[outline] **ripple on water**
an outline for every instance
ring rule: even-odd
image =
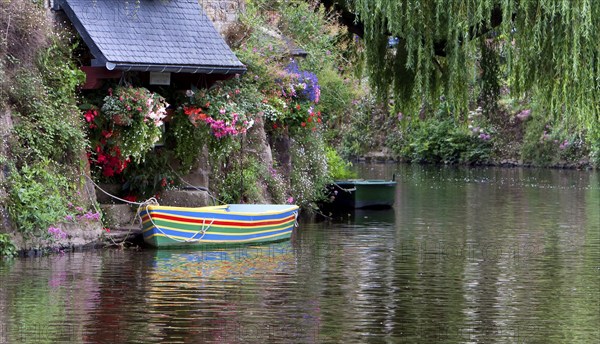
[[[598,343],[600,316],[600,222],[597,211],[600,207],[598,176],[595,172],[515,169],[438,169],[387,165],[370,171],[376,179],[396,171],[399,180],[395,208],[388,211],[349,211],[329,221],[302,221],[294,241],[254,247],[206,251],[173,250],[95,251],[0,262],[0,343],[115,343],[119,342],[160,343],[382,343],[458,343],[495,342]]]

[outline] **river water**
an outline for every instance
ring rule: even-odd
[[[588,171],[485,168],[473,169],[385,165],[358,165],[361,176],[387,179],[395,172],[398,182],[395,208],[389,210],[344,212],[327,221],[321,218],[302,220],[293,240],[270,245],[209,251],[101,250],[0,262],[0,343],[404,343],[598,343],[600,339],[600,184],[598,173]]]

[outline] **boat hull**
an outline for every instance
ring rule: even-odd
[[[351,180],[347,181],[337,181],[331,186],[332,194],[332,206],[338,208],[349,208],[353,209],[364,208],[388,208],[392,207],[395,201],[395,188],[397,183],[395,181],[373,180]]]
[[[220,247],[236,245],[258,244],[286,240],[290,238],[297,223],[298,207],[294,205],[257,205],[233,204],[224,206],[189,208],[148,205],[139,212],[142,219],[142,232],[145,243],[151,246],[159,248],[197,247]]]

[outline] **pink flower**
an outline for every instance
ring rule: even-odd
[[[84,115],[86,122],[90,122],[94,120],[95,114],[90,110],[88,110]]]
[[[290,196],[287,200],[287,202],[288,204],[292,204],[294,202],[294,198]]]

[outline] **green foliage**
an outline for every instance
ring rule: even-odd
[[[74,175],[80,166],[79,157],[85,146],[86,141],[76,102],[76,88],[84,79],[83,73],[78,70],[71,59],[73,47],[66,34],[50,30],[41,37],[27,39],[23,42],[15,39],[10,46],[16,46],[15,42],[33,44],[26,47],[28,59],[11,54],[4,63],[11,66],[11,72],[5,76],[10,86],[3,95],[13,111],[15,137],[10,146],[9,156],[14,162],[11,166],[8,182],[8,211],[17,230],[27,239],[35,237],[47,239],[49,237],[48,228],[67,214],[67,199],[75,197],[78,180]],[[43,14],[34,25],[47,29]],[[15,25],[26,25],[13,31],[24,30],[27,25],[14,21]],[[19,17],[23,15],[12,11],[11,16]],[[42,34],[34,30],[30,34],[35,35]],[[23,1],[12,1],[22,5]]]
[[[344,157],[354,157],[362,155],[377,146],[376,138],[378,130],[383,128],[392,129],[380,123],[385,121],[385,112],[372,97],[363,97],[356,104],[349,107],[349,112],[342,121],[340,133],[341,137],[341,152]]]
[[[319,103],[319,109],[324,115],[323,121],[337,123],[347,114],[351,113],[352,101],[358,97],[357,89],[359,88],[355,81],[351,78],[346,78],[332,69],[323,69],[318,73],[319,83],[321,87],[321,99]]]
[[[194,126],[188,118],[181,113],[172,117],[167,135],[167,142],[173,151],[180,164],[180,170],[184,172],[189,172],[196,163],[202,149],[211,139],[210,131],[208,127],[204,126]]]
[[[402,157],[411,161],[417,162],[440,163],[448,164],[463,163],[472,164],[486,162],[490,153],[490,147],[489,143],[480,139],[472,134],[468,129],[451,119],[442,120],[433,119],[413,123],[405,135],[406,141],[400,144],[401,149],[397,153]]]
[[[169,151],[162,149],[157,149],[151,154],[147,154],[145,160],[135,164],[131,164],[124,170],[123,175],[125,182],[122,186],[122,194],[132,200],[144,200],[154,196],[158,195],[165,190],[174,187],[178,182],[177,174],[170,167],[171,156]]]
[[[549,114],[554,117],[562,117],[589,130],[598,123],[598,95],[600,91],[600,45],[600,21],[594,19],[600,17],[600,3],[588,1],[554,1],[486,0],[450,1],[444,0],[422,1],[372,0],[353,0],[348,7],[358,15],[365,28],[365,42],[370,80],[386,96],[389,86],[393,87],[397,100],[402,102],[404,113],[417,111],[423,102],[435,104],[442,93],[449,97],[456,108],[466,112],[470,89],[467,85],[473,79],[478,57],[476,37],[488,35],[501,39],[502,57],[505,62],[511,93],[519,98],[530,92],[536,100],[547,105]],[[388,37],[396,37],[400,42],[392,47],[388,43]]]
[[[48,160],[32,165],[23,165],[19,171],[14,171],[10,174],[9,181],[11,186],[10,193],[10,202],[8,208],[11,217],[19,231],[27,238],[39,237],[44,238],[48,237],[47,229],[53,224],[65,218],[68,211],[68,195],[73,192],[73,187],[64,173],[53,163]]]
[[[56,36],[48,48],[40,52],[36,68],[32,69],[25,66],[19,67],[9,94],[9,100],[16,110],[15,114],[19,119],[14,127],[18,138],[18,145],[14,146],[15,154],[19,156],[23,161],[34,162],[47,158],[57,161],[69,162],[74,160],[84,146],[86,142],[75,102],[75,89],[83,80],[83,73],[76,68],[70,59],[72,48],[64,37]]]
[[[217,191],[219,199],[226,203],[264,203],[263,192],[261,185],[265,174],[264,167],[255,157],[246,155],[245,152],[238,152],[233,158],[228,160],[225,168],[215,171],[217,174],[212,187]]]
[[[1,234],[0,232],[0,259],[3,258],[9,258],[13,257],[17,255],[17,251],[15,246],[12,241],[10,236],[7,234]]]
[[[488,125],[479,108],[469,113],[467,126],[452,115],[452,107],[450,103],[442,101],[435,113],[428,118],[421,120],[412,120],[399,116],[398,120],[402,123],[397,127],[401,128],[397,134],[388,138],[387,145],[392,148],[397,155],[405,160],[423,163],[468,164],[486,163],[490,157],[493,138],[493,132]]]
[[[579,164],[584,160],[584,156],[588,153],[588,149],[585,145],[585,141],[580,135],[571,133],[574,132],[568,128],[553,125],[540,117],[534,117],[527,125],[521,152],[523,160],[538,166],[561,165],[565,165]],[[593,153],[591,157],[593,160]]]
[[[352,163],[344,160],[337,152],[334,148],[330,147],[326,147],[325,150],[327,160],[329,177],[334,180],[347,179],[356,178],[356,174],[350,170]]]
[[[600,168],[600,126],[595,127],[590,129],[587,134],[587,141],[590,148],[590,161],[593,166]]]

